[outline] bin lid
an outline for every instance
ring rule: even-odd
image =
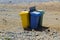
[[[36,11],[32,12],[31,11],[31,15],[37,16],[41,16],[42,14],[40,12]]]
[[[29,11],[22,11],[18,14],[24,14],[29,13]]]
[[[43,10],[39,10],[37,11],[43,14],[46,12]]]

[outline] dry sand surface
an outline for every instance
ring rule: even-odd
[[[25,5],[19,4],[8,4],[10,5],[6,4],[0,4],[0,30],[7,30],[8,31],[9,30],[10,32],[11,29],[16,31],[17,28],[20,29],[21,25],[20,17],[19,17],[18,13],[23,10],[26,9],[28,10],[29,7],[32,6],[33,6],[32,2],[30,5],[26,5],[25,3]],[[45,10],[45,13],[43,19],[43,26],[54,28],[58,30],[59,32],[60,30],[60,3],[58,2],[49,2],[45,3],[39,3],[34,5],[37,7],[37,9],[41,9]],[[18,30],[17,29],[17,31],[18,31]],[[31,4],[32,4],[32,5],[31,5]]]
[[[25,9],[29,10],[27,9],[31,6],[33,6],[33,3],[29,4],[31,5],[28,5],[24,4],[26,5],[18,4],[0,4],[0,31],[9,32],[22,32],[23,30],[21,22],[21,18],[19,16],[19,12]],[[45,3],[40,3],[36,4],[38,3],[34,4],[37,8],[37,9],[41,10],[39,9],[45,10],[45,13],[43,17],[43,26],[48,27],[50,28],[48,29],[54,29],[59,32],[60,30],[60,3],[58,2],[49,2]],[[43,31],[43,33],[44,33],[44,32]],[[33,34],[32,33],[32,35],[33,35]],[[22,40],[23,40],[23,39],[22,38]]]

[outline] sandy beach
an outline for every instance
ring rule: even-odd
[[[5,34],[6,32],[8,33],[8,32],[12,32],[14,34],[15,33],[17,35],[18,34],[23,36],[23,33],[22,32],[27,32],[23,30],[23,28],[22,28],[22,24],[21,24],[22,22],[21,22],[21,18],[20,18],[19,13],[21,11],[25,9],[28,10],[30,6],[31,7],[31,6],[34,6],[35,4],[36,8],[37,8],[37,10],[44,10],[45,12],[44,16],[43,16],[43,25],[44,27],[49,27],[49,30],[51,30],[51,32],[50,33],[53,33],[54,32],[56,33],[57,32],[60,35],[59,33],[60,33],[60,2],[47,2],[47,3],[38,3],[38,4],[36,3],[37,4],[31,3],[30,5],[27,4],[27,5],[26,4],[25,5],[24,4],[22,5],[22,4],[0,4],[0,30],[1,32],[5,32],[3,34]],[[29,40],[28,38],[32,37],[32,39],[30,39],[30,40],[33,40],[34,39],[35,40],[36,37],[36,40],[38,40],[38,38],[41,38],[41,37],[43,38],[42,35],[47,32],[44,31],[44,32],[40,32],[40,31],[34,31],[36,34],[33,33],[33,31],[27,31],[29,36],[30,35],[31,36],[25,39],[25,40]],[[48,40],[48,37],[47,37],[49,33],[44,35],[47,37],[47,39],[44,39],[44,40]],[[53,38],[51,39],[50,37],[52,36],[49,36],[50,40],[56,40],[56,39]],[[39,34],[38,37],[34,36],[34,35]],[[27,36],[25,36],[25,35],[27,35],[26,33],[24,34],[24,37],[27,37]],[[22,39],[20,38],[19,40],[24,40],[24,39]],[[59,40],[60,37],[59,38],[57,38],[57,40]],[[30,32],[31,32],[32,34],[30,35]],[[43,40],[43,39],[39,39],[39,40]],[[15,40],[18,40],[18,39],[15,39]],[[21,34],[19,34],[20,32]],[[9,34],[7,34],[8,36]],[[55,33],[54,35],[56,35]],[[35,37],[33,38],[33,36]],[[13,40],[12,38],[11,40]],[[4,36],[5,37],[6,35]],[[54,30],[54,31],[53,31]],[[2,33],[1,33],[2,34]],[[43,34],[42,33],[43,33]],[[12,34],[11,34],[12,35]],[[34,34],[34,35],[33,34]],[[40,35],[41,34],[41,35]],[[40,35],[40,36],[39,35]],[[46,36],[47,35],[47,36]]]

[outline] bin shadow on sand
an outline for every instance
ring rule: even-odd
[[[38,27],[35,29],[33,30],[37,31],[41,31],[41,32],[46,30],[50,27],[41,26],[39,27]],[[26,28],[28,29],[23,29],[27,31],[32,31],[32,29],[30,28]]]

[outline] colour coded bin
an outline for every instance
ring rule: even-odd
[[[38,26],[39,18],[41,14],[39,13],[41,12],[33,11],[35,12],[31,12],[30,15],[30,25],[31,29],[36,29]]]
[[[37,11],[41,13],[41,17],[40,15],[39,20],[38,26],[42,26],[43,20],[43,14],[45,13],[44,10],[39,10]]]
[[[29,26],[29,11],[21,11],[19,14],[21,18],[22,22],[22,25],[24,29],[28,28]]]

